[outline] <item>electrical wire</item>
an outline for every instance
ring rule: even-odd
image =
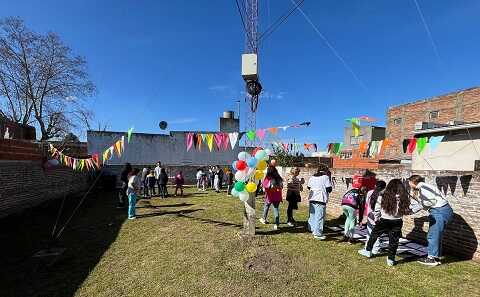
[[[294,7],[287,12],[281,16],[268,28],[267,28],[265,32],[261,34],[259,38],[259,42],[266,39],[267,38],[294,13],[304,2],[306,0],[300,0],[298,3],[292,0],[293,4],[294,2]]]

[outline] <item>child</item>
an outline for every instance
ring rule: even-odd
[[[220,193],[220,175],[218,166],[213,168],[214,181],[213,183],[216,193]]]
[[[130,163],[126,163],[124,169],[121,173],[120,179],[122,183],[121,190],[120,188],[119,195],[119,202],[117,208],[123,208],[125,207],[125,203],[128,198],[128,195],[126,194],[128,187],[128,177],[133,168],[132,167]]]
[[[300,194],[303,189],[302,185],[305,181],[303,178],[299,181],[298,176],[301,170],[297,167],[291,169],[290,176],[287,183],[287,189],[286,200],[288,201],[287,214],[287,225],[291,227],[295,227],[294,226],[295,221],[293,217],[293,210],[298,208],[298,202],[301,202],[301,196]]]
[[[209,178],[206,173],[203,173],[201,177],[201,183],[202,191],[206,191],[206,190],[208,186],[209,180]]]
[[[228,196],[231,196],[231,191],[233,187],[234,181],[234,176],[231,170],[227,170],[226,175],[227,193]]]
[[[183,197],[183,191],[184,179],[182,171],[178,171],[180,172],[175,176],[175,183],[176,187],[175,190],[175,196],[177,196],[178,192],[179,189],[182,197]]]
[[[136,208],[137,194],[139,191],[141,187],[140,180],[138,176],[139,172],[140,172],[138,168],[134,168],[131,172],[128,177],[128,182],[127,193],[129,201],[128,214],[128,219],[136,219]]]
[[[149,175],[150,169],[146,167],[144,167],[142,171],[141,177],[141,181],[143,190],[142,196],[143,198],[147,198],[148,196],[148,190],[147,177],[148,173]]]
[[[307,186],[310,191],[309,196],[309,213],[308,226],[313,235],[314,239],[321,240],[325,240],[326,238],[323,234],[323,229],[326,213],[326,207],[329,198],[329,194],[332,190],[332,185],[328,173],[329,171],[327,166],[321,164],[318,168],[316,173],[309,179]]]
[[[365,244],[365,248],[371,235],[371,233],[375,225],[375,206],[379,196],[383,191],[385,189],[386,185],[385,181],[381,180],[376,181],[376,186],[374,190],[370,190],[367,194],[366,202],[365,207],[365,212],[367,216],[367,241]],[[372,254],[378,254],[380,250],[380,241],[378,238],[374,245],[372,250]]]
[[[166,172],[165,168],[161,168],[161,172],[159,178],[160,192],[161,198],[167,198],[168,196],[167,186],[168,182],[168,176]]]
[[[388,233],[389,237],[389,249],[387,261],[387,266],[393,266],[396,264],[395,257],[398,246],[399,239],[401,235],[401,231],[403,224],[403,216],[410,213],[410,199],[404,186],[400,179],[393,179],[388,184],[383,194],[379,196],[375,208],[375,212],[380,215],[380,217],[376,224],[368,241],[365,249],[359,251],[359,254],[368,257],[372,257],[372,249],[375,242],[381,234]]]
[[[267,224],[267,219],[269,208],[273,204],[274,209],[274,213],[275,223],[273,227],[274,230],[278,230],[279,224],[280,223],[279,206],[282,200],[282,196],[283,180],[275,167],[270,165],[267,170],[266,176],[263,182],[263,186],[265,190],[265,202],[264,207],[263,216],[259,221],[263,224]]]
[[[149,196],[152,197],[155,195],[155,185],[156,183],[155,172],[154,170],[150,170],[150,172],[147,176],[147,178],[146,178],[149,191]]]
[[[443,234],[447,225],[452,221],[453,215],[453,211],[448,201],[437,188],[424,182],[424,179],[418,175],[412,175],[409,179],[409,184],[413,193],[412,197],[415,203],[415,207],[412,207],[413,212],[415,213],[421,210],[426,210],[429,214],[429,226],[427,238],[428,244],[427,251],[429,252],[427,257],[418,261],[420,264],[431,266],[436,266],[441,264],[439,258],[441,254],[441,245]]]
[[[197,189],[200,190],[202,185],[202,182],[203,172],[201,168],[197,169],[196,177],[197,183]]]
[[[367,191],[367,187],[362,187],[359,189],[352,189],[347,192],[342,198],[341,203],[344,214],[346,216],[346,220],[344,226],[344,235],[341,241],[350,243],[353,243],[354,239],[355,228],[357,221],[356,212],[360,205],[360,203]]]

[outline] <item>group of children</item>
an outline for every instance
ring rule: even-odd
[[[159,194],[161,198],[167,198],[168,194],[167,185],[168,185],[169,177],[166,172],[165,168],[162,167],[160,162],[158,162],[156,167],[153,171],[149,167],[143,169],[139,178],[140,169],[136,168],[132,168],[131,164],[126,163],[124,169],[121,174],[120,179],[122,183],[122,186],[119,192],[119,201],[118,208],[123,208],[127,199],[128,199],[128,219],[136,219],[136,204],[138,197],[138,193],[142,192],[142,197],[147,199],[156,196],[155,185],[158,185]],[[174,176],[175,192],[174,196],[177,196],[179,191],[181,196],[183,197],[184,178],[181,170]]]
[[[392,266],[396,264],[395,258],[403,224],[403,217],[423,210],[429,212],[428,256],[418,261],[422,264],[432,266],[440,265],[441,244],[444,231],[447,225],[453,219],[453,211],[445,197],[437,188],[426,183],[421,176],[413,175],[408,180],[408,184],[404,184],[400,179],[392,179],[388,184],[384,181],[378,180],[374,188],[370,189],[364,186],[350,190],[342,196],[341,205],[345,216],[344,233],[341,242],[354,242],[355,229],[358,224],[362,228],[366,224],[367,232],[367,241],[364,248],[359,250],[359,254],[369,257],[380,253],[380,246],[379,237],[386,233],[389,239],[387,265]],[[314,175],[307,181],[309,208],[308,229],[318,241],[326,239],[323,231],[329,195],[332,191],[331,173],[326,166],[320,165]],[[282,200],[283,180],[274,166],[269,166],[263,184],[265,191],[265,196],[263,216],[259,219],[262,224],[267,224],[268,211],[273,205],[274,213],[274,230],[279,229],[279,206]],[[286,199],[288,203],[287,212],[287,222],[288,226],[294,226],[293,210],[298,208],[298,204],[301,200],[301,193],[306,180],[298,178],[300,172],[299,168],[293,168],[288,178]]]
[[[227,185],[230,186],[233,184],[232,172],[228,170],[226,172],[219,166],[210,166],[205,170],[201,168],[198,168],[196,173],[197,189],[201,191],[206,191],[208,187],[214,189],[219,194],[223,186],[225,175],[227,175]]]

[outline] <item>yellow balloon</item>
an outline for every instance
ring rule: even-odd
[[[246,186],[246,188],[247,192],[252,193],[256,191],[257,189],[257,185],[255,183],[251,182],[249,182]]]
[[[258,162],[257,167],[258,170],[265,170],[267,167],[268,166],[266,161],[264,160],[262,160]]]
[[[255,176],[254,176],[256,180],[262,180],[264,177],[264,172],[260,170],[258,170],[255,172]]]

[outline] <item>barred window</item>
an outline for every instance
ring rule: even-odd
[[[401,125],[402,121],[402,118],[396,118],[394,119],[393,120],[393,124],[396,125]]]
[[[431,120],[436,119],[438,119],[439,115],[439,111],[430,111],[429,115],[429,119]]]

